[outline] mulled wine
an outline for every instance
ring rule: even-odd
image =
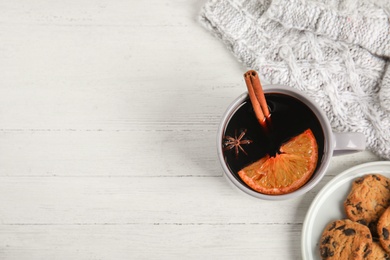
[[[318,147],[318,157],[317,168],[321,163],[324,152],[324,134],[320,122],[316,116],[308,106],[299,100],[286,94],[276,93],[265,93],[266,100],[271,114],[271,125],[268,131],[261,126],[255,115],[250,99],[246,99],[237,109],[231,117],[227,124],[223,137],[222,143],[225,161],[229,169],[239,181],[241,181],[237,173],[246,166],[262,158],[266,155],[275,156],[279,151],[280,146],[291,138],[300,134],[307,129],[311,129],[316,139]]]

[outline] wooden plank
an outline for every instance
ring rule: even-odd
[[[152,176],[156,177],[185,176],[221,176],[222,172],[216,154],[216,136],[214,132],[201,130],[195,131],[160,130],[140,131],[136,130],[130,131],[107,131],[70,129],[62,130],[33,130],[7,131],[0,131],[0,176],[72,176],[76,177],[85,176]]]
[[[253,198],[245,194],[234,187],[223,177],[140,177],[72,177],[2,177],[0,184],[0,195],[2,202],[0,209],[2,224],[88,224],[92,223],[105,224],[236,224],[259,223],[263,224],[286,223],[303,223],[305,215],[315,195],[333,176],[326,176],[317,187],[305,195],[295,199],[283,201],[265,201]]]
[[[301,259],[300,252],[300,234],[301,226],[289,225],[226,224],[180,225],[144,225],[91,225],[0,225],[0,258],[10,260],[30,259],[28,260],[54,259],[200,259],[259,259],[292,260]]]
[[[163,130],[150,129],[150,131],[128,130],[109,131],[105,130],[53,129],[31,129],[29,130],[14,130],[0,131],[0,176],[72,176],[76,177],[87,176],[125,176],[129,177],[144,176],[162,177],[181,176],[221,176],[223,172],[217,157],[216,148],[216,133],[213,129],[185,131],[171,129]],[[329,168],[329,174],[334,175],[357,164],[375,160],[375,156],[368,152],[346,156],[334,157]]]
[[[306,198],[298,198],[293,200],[274,202],[255,199],[230,186],[226,179],[222,177],[136,177],[130,178],[116,177],[2,177],[0,183],[0,196],[2,200],[0,211],[2,224],[29,224],[33,225],[56,224],[161,224],[237,224],[260,223],[264,224],[285,223],[297,223],[301,224],[314,193],[309,193]]]

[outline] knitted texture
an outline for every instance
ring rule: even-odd
[[[237,58],[249,68],[257,70],[263,79],[271,83],[285,84],[305,92],[326,112],[334,132],[359,132],[365,134],[368,149],[385,159],[390,159],[390,66],[385,65],[390,56],[389,1],[378,2],[374,4],[361,0],[327,0],[321,1],[285,0],[209,0],[202,8],[199,18],[200,23],[221,39]]]
[[[295,0],[274,0],[267,11],[269,17],[279,22],[288,28],[293,28],[311,31],[319,35],[324,35],[334,40],[356,44],[380,56],[390,56],[390,27],[389,18],[386,11],[383,7],[380,8],[369,2],[353,0],[345,1],[340,1],[337,6],[326,4],[322,2]]]
[[[346,0],[325,4],[321,2],[294,0],[285,1],[283,0],[274,0],[267,11],[268,16],[284,25],[287,28],[292,28],[311,31],[317,34],[326,36],[334,40],[343,41],[361,46],[376,55],[381,56],[386,59],[390,57],[390,24],[389,20],[390,14],[390,1],[386,0],[382,2],[378,0],[372,3],[369,1]],[[380,102],[385,110],[390,111],[390,67],[386,67],[381,85],[380,94]]]
[[[389,112],[390,104],[390,67],[389,63],[387,63],[387,67],[384,75],[382,81],[382,83],[379,95],[380,97],[380,101],[383,107],[387,108]]]

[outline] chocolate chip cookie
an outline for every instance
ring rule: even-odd
[[[331,260],[335,259],[339,260],[344,259],[368,259],[368,257],[372,251],[372,238],[369,230],[367,226],[352,221],[347,219],[333,221],[327,225],[322,234],[320,241],[320,254],[323,259]]]
[[[372,253],[369,255],[368,260],[390,260],[390,256],[382,247],[379,243],[373,242],[372,245]]]
[[[385,210],[385,211],[381,216],[379,219],[377,227],[378,234],[379,236],[379,240],[382,246],[386,252],[390,253],[390,207]]]
[[[371,231],[374,232],[373,235],[375,237],[377,221],[382,214],[390,204],[390,179],[387,178],[379,174],[368,174],[359,178],[358,178],[353,182],[351,191],[344,202],[344,207],[347,217],[351,220],[369,226]]]

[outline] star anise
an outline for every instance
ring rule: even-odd
[[[224,143],[224,151],[230,150],[234,148],[235,150],[235,154],[236,158],[238,157],[240,149],[245,155],[248,155],[246,151],[243,149],[241,145],[246,145],[251,143],[254,141],[247,139],[243,139],[243,138],[245,135],[247,130],[245,128],[240,134],[237,138],[237,130],[235,130],[235,136],[233,137],[229,136],[225,136],[224,140],[225,139],[226,139]]]

